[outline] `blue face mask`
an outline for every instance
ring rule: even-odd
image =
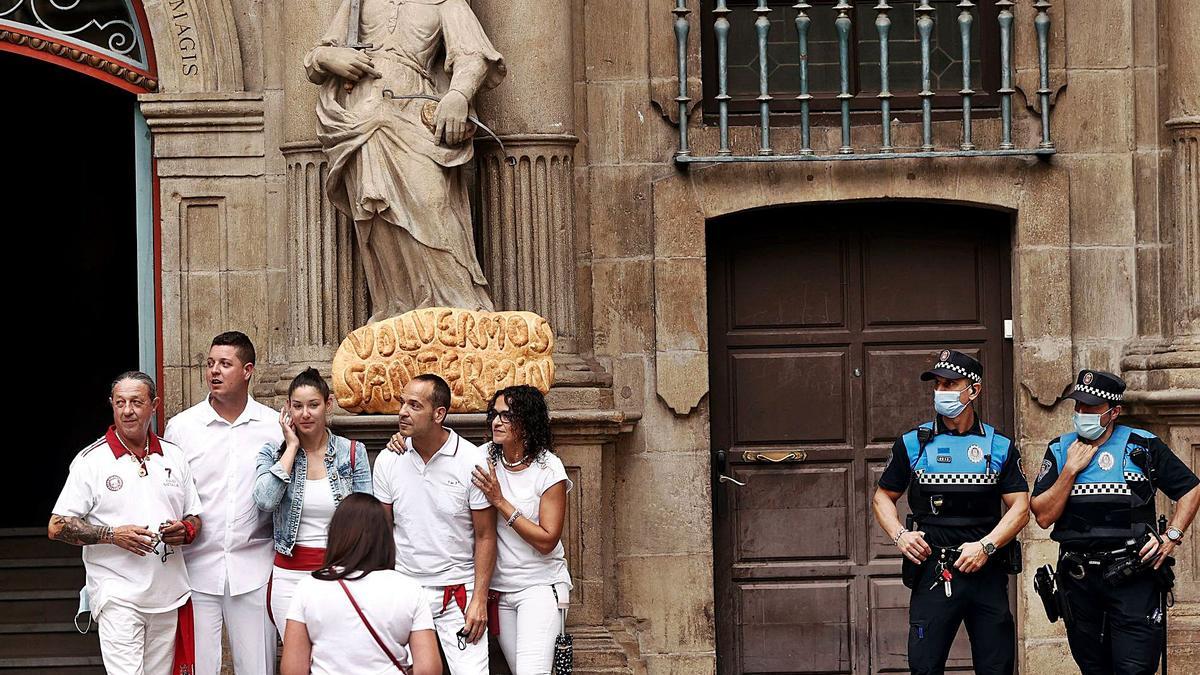
[[[961,414],[967,406],[967,404],[960,402],[960,396],[963,390],[956,391],[934,391],[934,407],[936,412],[944,417],[951,418],[955,418]]]
[[[1104,413],[1083,413],[1075,412],[1073,415],[1073,421],[1078,436],[1086,440],[1094,440],[1100,438],[1105,432],[1106,426],[1101,423],[1101,419],[1108,411]]]

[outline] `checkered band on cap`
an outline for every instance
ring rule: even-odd
[[[933,366],[934,370],[942,368],[948,369],[958,373],[970,379],[975,382],[981,382],[981,377],[978,375],[969,371],[962,367],[947,361],[940,361]]]
[[[1130,488],[1124,483],[1092,483],[1090,484],[1076,484],[1072,489],[1071,496],[1112,494],[1115,495],[1131,495]]]
[[[1074,391],[1090,394],[1100,398],[1116,402],[1122,401],[1122,394],[1110,392],[1090,386],[1081,384],[1075,384]]]
[[[992,473],[931,473],[920,469],[917,473],[919,485],[993,485],[998,483],[998,474]]]
[[[1133,482],[1146,481],[1149,479],[1143,474],[1131,472],[1125,472],[1124,477],[1127,482]]]

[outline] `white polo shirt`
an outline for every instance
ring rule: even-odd
[[[91,524],[109,527],[137,525],[157,532],[162,522],[201,514],[201,505],[187,461],[179,447],[150,435],[150,450],[145,459],[147,475],[141,477],[139,461],[120,444],[111,428],[107,435],[79,453],[72,462],[66,483],[52,511],[56,515],[78,517]],[[83,547],[87,590],[93,615],[99,615],[108,602],[116,602],[146,613],[158,613],[172,610],[184,604],[191,595],[182,547],[169,547],[160,542],[157,554],[137,555],[112,544],[96,544]],[[174,551],[164,559],[160,556],[166,551]]]
[[[340,585],[335,581],[318,580],[307,574],[298,582],[286,619],[305,624],[312,644],[311,671],[312,675],[340,675],[348,672],[394,674],[398,671],[372,637]],[[394,570],[379,570],[364,577],[344,580],[355,600],[377,634],[401,664],[408,666],[413,663],[408,648],[411,631],[434,629],[430,603],[425,600],[423,587],[415,581]]]
[[[450,430],[449,438],[427,465],[412,447],[411,440],[406,441],[407,451],[403,454],[385,451],[378,456],[373,473],[374,495],[386,504],[392,504],[397,569],[425,585],[434,587],[467,583],[474,580],[474,533],[471,511],[491,507],[486,498],[472,483],[471,474],[475,466],[487,466],[484,451]]]
[[[230,595],[239,595],[264,587],[270,575],[274,557],[271,513],[260,511],[254,502],[253,495],[258,450],[268,443],[281,444],[282,438],[277,412],[250,398],[240,416],[231,424],[218,415],[207,398],[173,417],[165,429],[164,438],[182,448],[193,474],[205,513],[200,536],[187,549],[186,561],[192,589],[209,595],[224,595],[227,582]]]
[[[570,588],[571,582],[561,538],[551,554],[541,554],[513,528],[501,522],[498,527],[498,558],[491,584],[493,590],[510,593],[541,585],[565,584]],[[542,495],[551,487],[565,481],[567,492],[573,487],[560,457],[548,451],[540,459],[518,471],[511,470],[501,464],[497,471],[497,477],[503,494],[509,502],[521,511],[525,518],[536,524],[540,524],[540,511]]]

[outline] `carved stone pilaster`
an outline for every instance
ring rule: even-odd
[[[1171,296],[1170,329],[1173,344],[1186,345],[1200,350],[1200,115],[1172,118],[1166,124],[1171,136],[1172,188],[1172,214],[1171,241],[1173,254],[1169,271]]]
[[[496,309],[533,311],[547,319],[556,332],[556,354],[576,354],[578,349],[575,290],[574,184],[573,163],[575,136],[563,134],[522,134],[503,137],[508,156],[517,159],[513,166],[494,142],[477,142],[479,161],[480,212],[483,228],[483,263]]]
[[[353,224],[336,210],[325,194],[324,187],[327,170],[327,160],[319,144],[314,141],[285,144],[282,148],[286,163],[286,201],[288,229],[288,356],[293,370],[300,365],[314,364],[325,373],[328,369],[334,353],[347,333],[366,323],[368,315],[368,297],[364,274],[355,254],[356,244]]]

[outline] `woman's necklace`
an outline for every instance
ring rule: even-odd
[[[501,459],[504,466],[511,469],[516,468],[523,466],[527,463],[527,458],[523,456],[521,459],[515,462],[510,462],[506,457],[502,450],[501,455]]]

